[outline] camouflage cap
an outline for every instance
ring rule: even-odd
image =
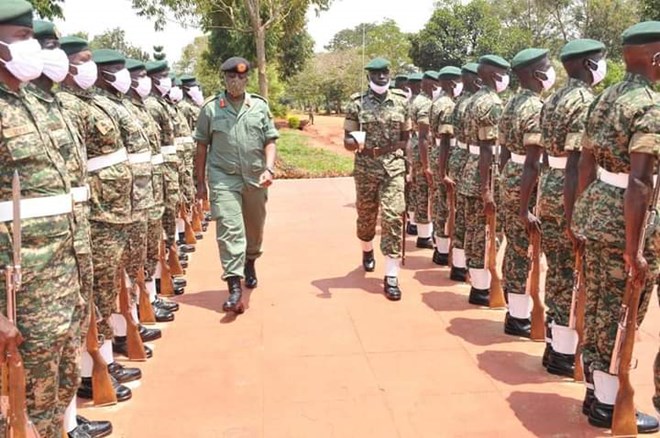
[[[160,60],[156,61],[150,61],[145,64],[146,69],[148,74],[152,74],[161,72],[169,69],[168,62],[165,60]]]
[[[116,50],[112,49],[97,49],[92,52],[92,59],[97,65],[125,63],[126,59],[124,55],[120,52]]]
[[[66,54],[70,56],[89,49],[88,43],[85,39],[75,36],[66,36],[59,39],[60,47]]]
[[[441,79],[445,79],[456,78],[461,76],[461,69],[457,67],[453,66],[444,66],[438,73],[438,78]]]
[[[548,49],[532,48],[528,48],[523,50],[522,50],[516,54],[511,63],[512,68],[517,69],[523,68],[530,65],[543,58],[547,56],[548,52]]]
[[[636,24],[630,27],[623,32],[622,37],[623,45],[634,45],[645,44],[660,41],[660,21],[644,21]]]
[[[24,0],[2,0],[0,3],[0,25],[13,25],[32,28],[33,26],[33,8],[31,4]]]
[[[146,68],[144,62],[136,59],[128,58],[126,61],[125,67],[130,71],[132,72],[133,71],[142,70]]]
[[[478,68],[479,64],[475,62],[471,62],[473,63],[468,63],[462,66],[461,71],[475,74],[478,74]]]
[[[34,20],[33,23],[34,39],[46,39],[48,38],[59,39],[60,35],[56,28],[54,23],[48,21],[42,20]]]
[[[506,69],[510,69],[510,64],[503,58],[497,55],[489,54],[490,55],[485,55],[479,58],[479,64],[486,64],[494,66],[499,68]]]
[[[365,66],[365,70],[372,71],[385,70],[389,69],[390,65],[391,65],[390,61],[384,58],[383,58],[378,57],[373,59]]]
[[[591,39],[577,39],[571,41],[564,45],[560,52],[560,61],[566,61],[575,58],[584,56],[593,53],[604,51],[606,47],[602,42]]]
[[[230,72],[232,71],[238,73],[245,73],[250,70],[250,66],[249,62],[245,59],[241,57],[232,57],[223,62],[220,68],[223,72]]]

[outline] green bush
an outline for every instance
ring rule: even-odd
[[[300,125],[300,118],[295,116],[292,116],[288,118],[288,125],[290,129],[299,129]]]

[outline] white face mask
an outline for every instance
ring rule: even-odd
[[[95,84],[98,77],[98,73],[97,66],[93,61],[88,61],[84,63],[77,65],[72,65],[77,69],[77,74],[73,75],[73,79],[76,83],[81,89],[86,90],[90,88]]]
[[[508,86],[510,81],[510,77],[508,74],[504,74],[499,81],[497,80],[495,81],[496,91],[498,93],[500,93],[507,89]]]
[[[442,92],[442,88],[440,87],[434,87],[433,91],[432,92],[432,99],[435,100],[439,97]]]
[[[204,101],[203,95],[201,91],[198,86],[193,86],[187,90],[187,93],[196,105],[201,106],[203,106],[202,105]]]
[[[39,77],[43,73],[44,63],[40,55],[41,47],[38,41],[33,38],[8,44],[0,41],[1,44],[7,47],[11,57],[10,61],[0,59],[8,71],[17,79],[22,82],[28,82]]]
[[[596,70],[591,70],[592,77],[593,79],[592,86],[594,86],[601,82],[606,76],[607,72],[607,64],[605,59],[601,59],[597,62],[597,66]]]
[[[52,80],[53,82],[58,83],[62,82],[67,77],[69,66],[69,61],[65,52],[59,48],[57,49],[43,49],[40,53],[44,65],[42,73]]]
[[[405,88],[407,89],[403,90],[405,94],[407,99],[410,100],[412,96],[412,90],[409,88]]]
[[[152,82],[150,77],[147,76],[143,77],[137,78],[138,86],[134,88],[138,95],[142,98],[144,98],[150,94],[152,87]]]
[[[369,86],[371,90],[375,93],[379,95],[383,95],[387,92],[389,88],[389,84],[383,85],[382,86],[378,85],[371,81],[369,81]]]
[[[183,93],[182,89],[178,86],[173,86],[170,90],[168,94],[173,103],[177,103],[183,99]]]
[[[549,90],[554,84],[556,80],[556,73],[553,67],[550,67],[547,71],[543,72],[546,75],[547,79],[543,80],[539,79],[542,84],[543,90]]]
[[[464,85],[463,82],[457,82],[453,90],[453,97],[457,97],[462,93]]]
[[[165,78],[161,78],[157,80],[159,81],[155,83],[156,88],[160,91],[161,95],[164,96],[169,92],[172,87],[172,83],[171,78],[167,77]]]
[[[132,80],[131,81],[130,72],[125,68],[114,73],[106,71],[103,72],[107,74],[114,75],[114,81],[107,81],[118,91],[122,94],[126,94],[130,88]]]

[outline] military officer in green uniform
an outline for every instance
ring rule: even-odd
[[[194,136],[197,143],[196,159],[197,193],[198,199],[210,199],[212,217],[216,222],[216,231],[220,257],[224,273],[222,278],[228,283],[229,297],[222,307],[226,312],[243,313],[241,279],[245,277],[245,286],[252,289],[258,285],[254,261],[261,256],[268,190],[273,181],[277,139],[279,134],[274,125],[273,118],[266,100],[260,96],[246,92],[250,64],[242,57],[233,57],[226,60],[221,66],[226,87],[225,91],[208,100],[201,109]],[[207,195],[207,172],[209,186]]]
[[[353,94],[344,123],[344,145],[348,150],[356,152],[354,177],[356,190],[357,228],[357,237],[361,242],[363,254],[363,267],[368,273],[376,269],[372,243],[376,233],[378,213],[381,212],[381,237],[380,248],[386,259],[384,289],[386,297],[391,300],[399,300],[401,296],[398,280],[402,246],[403,215],[405,208],[404,190],[405,164],[404,151],[408,143],[411,126],[405,94],[398,89],[388,90],[390,61],[382,58],[375,58],[366,65],[369,81],[369,88],[368,92]]]

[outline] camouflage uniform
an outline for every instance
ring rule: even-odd
[[[435,143],[435,139],[442,135],[447,134],[454,138],[454,132],[452,122],[452,116],[455,104],[452,98],[443,93],[439,98],[434,101],[430,113],[430,129],[431,139],[429,159],[431,168],[433,175],[434,186],[432,189],[432,216],[437,245],[441,238],[446,241],[448,237],[446,233],[445,227],[448,215],[447,192],[439,171],[440,146]],[[443,254],[447,254],[449,250],[448,244],[443,248],[438,248],[438,251]],[[455,141],[452,137],[452,144]]]
[[[161,149],[164,161],[162,168],[164,177],[164,204],[165,208],[162,220],[164,230],[167,236],[167,248],[171,247],[176,242],[176,224],[177,208],[179,201],[179,159],[175,149],[174,140],[174,131],[173,122],[168,104],[162,97],[158,97],[151,95],[145,99],[145,105],[160,129],[160,137]]]
[[[625,248],[624,189],[598,179],[588,186],[576,203],[573,227],[576,233],[586,237],[585,256],[585,275],[586,297],[583,355],[586,370],[593,372],[598,398],[598,380],[596,374],[616,381],[616,377],[608,375],[626,281],[626,271],[623,256]],[[600,178],[604,178],[603,170],[614,173],[630,173],[630,152],[658,154],[658,134],[660,130],[660,118],[652,106],[658,102],[658,95],[652,90],[653,84],[641,75],[626,73],[622,82],[608,88],[593,101],[589,108],[582,148],[591,150],[601,170]],[[655,231],[647,238],[644,254],[649,264],[649,270],[639,309],[639,324],[643,320],[658,273],[658,253],[660,249],[660,239],[656,222]]]
[[[133,181],[130,167],[127,159],[105,167],[97,167],[98,159],[105,160],[113,154],[126,156],[120,128],[115,121],[118,117],[116,105],[107,98],[91,91],[75,90],[62,84],[58,97],[63,106],[72,117],[83,137],[86,148],[88,164],[88,179],[90,187],[90,217],[93,267],[94,271],[94,300],[102,318],[99,324],[99,333],[107,340],[113,339],[113,331],[108,321],[116,307],[117,289],[117,268],[121,262],[121,256],[128,243],[128,229],[131,222],[131,196]]]
[[[190,205],[195,199],[195,185],[192,171],[194,151],[196,147],[191,135],[192,133],[189,123],[185,115],[177,105],[171,104],[170,108],[172,113],[172,117],[175,139],[175,143],[179,160],[179,184],[181,191],[182,200],[186,205]]]
[[[393,258],[401,258],[403,215],[405,209],[404,190],[405,159],[403,150],[397,150],[378,157],[373,158],[361,153],[356,153],[354,175],[356,191],[357,227],[357,237],[364,242],[371,242],[375,237],[378,212],[381,211],[381,250],[383,255]],[[366,132],[365,149],[383,148],[390,147],[400,139],[401,133],[410,131],[410,121],[406,99],[402,93],[397,90],[389,90],[381,102],[370,89],[366,94],[354,94],[349,106],[343,128],[349,132],[358,130],[362,124],[362,130]]]
[[[184,98],[178,105],[178,107],[183,114],[192,132],[194,132],[199,115],[200,109],[184,92]],[[185,160],[185,168],[191,185],[190,189],[192,193],[192,202],[195,198],[196,188],[195,184],[196,178],[194,160],[195,162],[196,146],[194,142],[186,149]]]
[[[481,192],[481,177],[479,171],[479,147],[475,146],[479,141],[496,140],[498,136],[498,124],[502,111],[502,101],[494,90],[484,85],[470,100],[466,110],[468,129],[468,138],[470,146],[470,153],[464,168],[459,189],[459,193],[467,198],[465,204],[465,212],[466,224],[464,245],[466,257],[471,279],[472,287],[478,290],[490,290],[490,274],[485,267],[485,244],[486,243],[484,205]]]
[[[82,304],[80,281],[74,246],[74,216],[65,208],[72,205],[70,179],[66,165],[53,135],[55,130],[65,130],[66,126],[48,119],[42,104],[26,93],[24,87],[15,93],[0,83],[0,161],[2,169],[0,173],[0,201],[12,202],[12,179],[15,169],[20,174],[22,203],[31,198],[44,198],[62,196],[61,200],[55,202],[62,213],[41,216],[48,213],[45,201],[39,200],[31,209],[34,216],[21,220],[22,233],[22,288],[16,296],[17,327],[25,340],[19,347],[26,373],[26,397],[28,414],[43,437],[61,436],[63,414],[79,384],[78,353],[72,353],[80,348],[80,324]],[[6,217],[0,224],[0,265],[6,266],[12,263],[11,217]],[[6,282],[0,282],[0,308],[4,314],[6,307]],[[30,212],[26,205],[22,205],[22,216],[28,216]],[[55,213],[55,205],[48,208]]]
[[[415,220],[417,224],[428,224],[431,222],[429,209],[430,189],[427,181],[424,175],[419,148],[419,124],[430,125],[429,115],[431,108],[432,102],[429,96],[423,92],[414,97],[410,105],[410,116],[413,126],[413,131],[411,139],[413,151],[411,203],[413,204],[415,216]]]

